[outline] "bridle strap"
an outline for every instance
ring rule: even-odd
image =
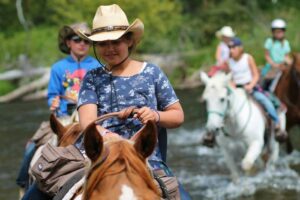
[[[226,98],[227,103],[226,106],[226,107],[223,112],[218,111],[214,110],[209,110],[207,111],[208,115],[211,114],[216,114],[223,118],[225,117],[230,103],[228,99]],[[232,89],[228,86],[227,88],[226,86],[227,92],[227,97],[232,93]]]

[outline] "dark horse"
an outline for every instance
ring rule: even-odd
[[[294,53],[293,56],[293,61],[292,65],[285,69],[281,77],[275,90],[275,93],[280,100],[287,106],[287,111],[286,116],[287,118],[286,129],[289,133],[289,131],[292,127],[296,125],[300,125],[300,53]],[[293,151],[293,147],[290,138],[288,137],[286,141],[287,145],[287,152],[290,153]]]

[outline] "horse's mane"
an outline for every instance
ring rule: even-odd
[[[110,141],[105,144],[103,150],[102,154],[94,164],[92,165],[87,177],[88,177],[86,182],[84,195],[83,199],[88,199],[97,186],[101,181],[104,177],[109,176],[115,175],[122,172],[126,173],[126,176],[133,185],[137,186],[141,185],[142,182],[146,183],[149,189],[154,191],[157,194],[159,194],[158,190],[147,168],[145,163],[140,155],[135,151],[134,147],[130,144],[128,140],[120,139],[116,141]],[[97,163],[101,162],[104,158],[106,160],[99,166],[97,166]],[[108,153],[104,151],[109,151],[106,158],[102,155]]]
[[[67,126],[66,127],[67,130],[59,140],[59,142],[58,146],[64,147],[66,146],[74,143],[78,137],[81,131],[81,129],[79,123],[73,123]]]

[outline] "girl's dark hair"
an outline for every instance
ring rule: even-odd
[[[132,40],[133,40],[133,33],[132,32],[128,32],[122,36],[124,38],[129,41]],[[135,44],[132,44],[132,46],[130,46],[128,50],[129,50],[129,54],[131,54],[135,47]]]

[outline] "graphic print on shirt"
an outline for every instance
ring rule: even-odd
[[[72,98],[73,99],[78,99],[78,95],[80,88],[81,81],[82,81],[84,76],[86,72],[86,70],[84,69],[79,69],[77,70],[76,70],[72,73],[71,74],[68,70],[66,71],[63,83],[64,89],[65,87],[65,95]]]

